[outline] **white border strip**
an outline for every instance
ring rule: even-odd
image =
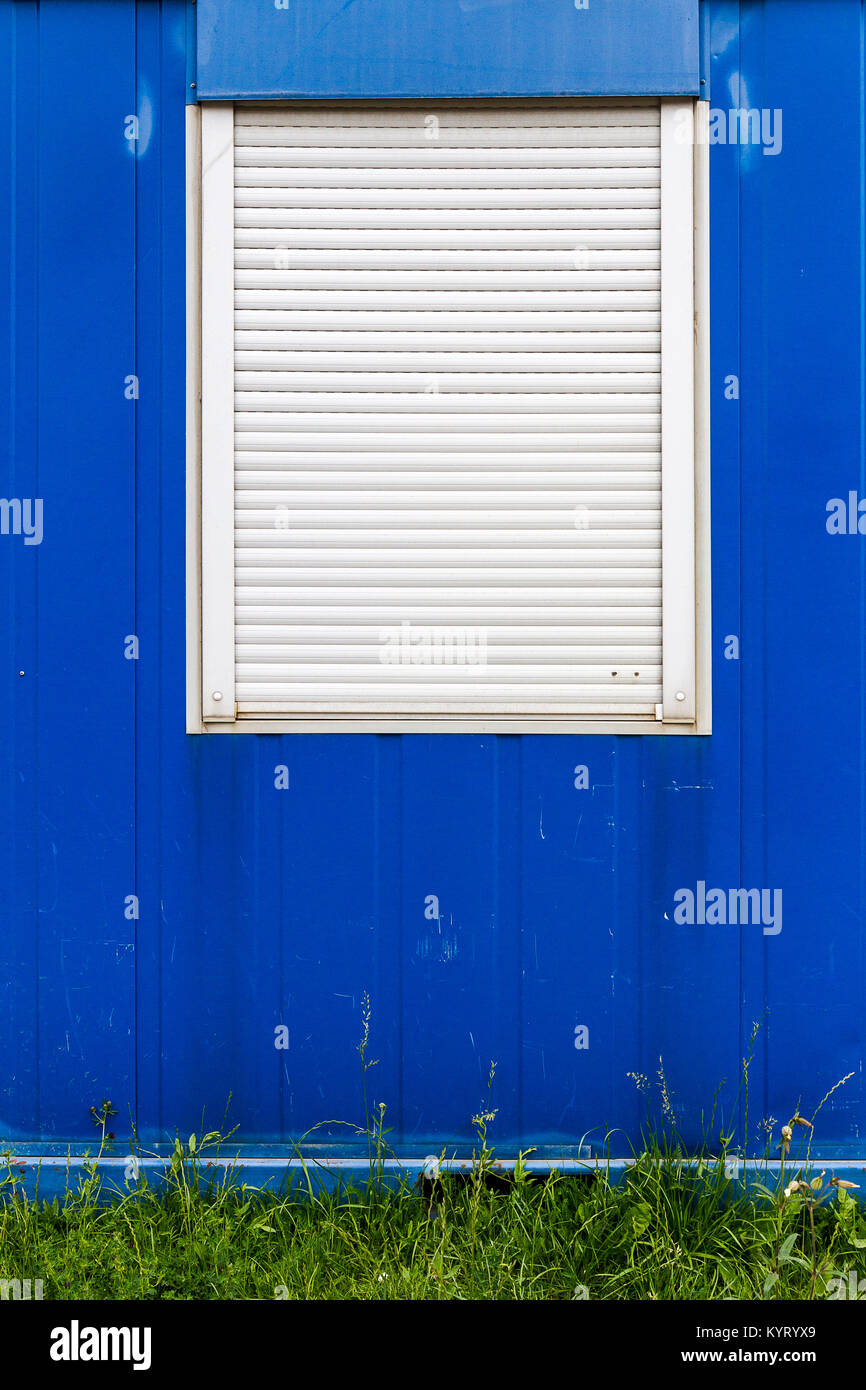
[[[207,720],[234,720],[235,713],[234,594],[234,385],[233,381],[234,219],[234,107],[229,103],[201,108],[202,189],[201,312],[202,424],[202,715]]]
[[[694,146],[695,102],[665,99],[661,103],[661,369],[662,456],[662,719],[692,723],[696,712],[695,623],[695,413],[694,176]]]
[[[696,712],[697,733],[707,735],[712,732],[712,625],[711,602],[711,483],[710,460],[711,437],[710,352],[710,276],[709,101],[698,101],[695,105],[694,183],[695,311],[695,571],[696,593],[695,624],[697,697]]]
[[[241,1154],[228,1158],[198,1159],[198,1167],[201,1175],[264,1175],[304,1172],[339,1175],[374,1175],[378,1169],[385,1175],[421,1176],[433,1179],[444,1173],[463,1173],[477,1168],[477,1160],[434,1154],[372,1161],[363,1154],[353,1158],[301,1153],[290,1157],[245,1157]],[[725,1159],[725,1179],[748,1182],[787,1176],[796,1177],[822,1170],[831,1177],[847,1175],[866,1180],[866,1160],[860,1157],[819,1157],[811,1154],[808,1162],[774,1159],[748,1158],[732,1155]],[[93,1166],[107,1174],[133,1166],[135,1172],[156,1175],[170,1171],[171,1155],[108,1156],[12,1154],[3,1165],[14,1170],[75,1171]],[[618,1182],[637,1163],[634,1158],[550,1156],[541,1158],[530,1156],[494,1158],[489,1171],[494,1175],[512,1172],[519,1166],[528,1172],[544,1175],[554,1172],[592,1177],[607,1176]],[[699,1157],[683,1157],[677,1165],[690,1172],[702,1165],[713,1175],[713,1163]]]

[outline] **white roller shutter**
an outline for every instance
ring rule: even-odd
[[[674,718],[693,716],[693,689],[663,692],[661,103],[423,109],[240,107],[207,111],[204,132],[204,716],[334,714],[655,716],[666,697]],[[233,290],[230,390],[216,400],[229,358],[207,335],[225,335],[227,277]],[[692,304],[676,303],[664,328],[690,334]],[[232,196],[233,245],[208,222]],[[209,398],[219,419],[207,442]]]

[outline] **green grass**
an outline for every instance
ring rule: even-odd
[[[801,1299],[829,1297],[831,1278],[854,1271],[866,1283],[866,1219],[852,1194],[822,1182],[822,1192],[784,1194],[783,1190],[732,1191],[719,1158],[696,1170],[668,1148],[651,1144],[622,1184],[554,1175],[540,1182],[518,1170],[513,1180],[491,1179],[491,1152],[483,1145],[468,1180],[447,1177],[423,1194],[407,1184],[395,1191],[383,1187],[374,1168],[365,1191],[279,1196],[207,1181],[202,1151],[178,1144],[165,1190],[158,1191],[143,1184],[111,1205],[98,1202],[100,1179],[95,1172],[62,1202],[30,1202],[18,1191],[0,1205],[0,1278],[42,1278],[45,1299],[574,1299]]]
[[[603,1162],[592,1177],[530,1177],[522,1161],[507,1179],[495,1173],[489,1140],[495,1067],[491,1064],[487,1106],[472,1119],[477,1140],[471,1169],[463,1179],[446,1173],[434,1184],[385,1186],[381,1161],[390,1155],[384,1103],[371,1112],[367,1099],[369,1003],[365,995],[360,1053],[363,1126],[347,1126],[367,1147],[370,1174],[364,1189],[326,1193],[311,1162],[305,1170],[306,1181],[286,1196],[245,1187],[225,1168],[217,1181],[207,1155],[225,1148],[227,1136],[215,1132],[177,1142],[161,1184],[151,1187],[144,1176],[108,1203],[97,1161],[111,1144],[114,1108],[107,1099],[90,1111],[101,1143],[86,1176],[59,1201],[29,1201],[10,1161],[0,1173],[0,1279],[41,1280],[44,1299],[239,1300],[308,1299],[805,1300],[866,1294],[866,1216],[850,1186],[816,1171],[810,1151],[820,1111],[850,1075],[829,1089],[808,1120],[798,1104],[776,1143],[776,1119],[759,1124],[763,1156],[780,1155],[781,1172],[759,1164],[748,1186],[725,1175],[730,1158],[751,1152],[749,1078],[758,1026],[753,1028],[731,1114],[741,1114],[738,1135],[718,1117],[720,1086],[705,1126],[703,1152],[688,1152],[677,1131],[677,1112],[659,1059],[659,1117],[647,1115],[643,1147],[621,1184],[609,1183]],[[645,1075],[629,1073],[645,1098],[652,1088]]]

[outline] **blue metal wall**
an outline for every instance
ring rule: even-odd
[[[238,1140],[269,1153],[323,1119],[358,1119],[362,995],[372,1006],[370,1099],[384,1101],[402,1153],[467,1142],[496,1059],[494,1140],[504,1152],[534,1143],[570,1147],[591,1127],[617,1127],[612,1150],[625,1153],[643,1112],[628,1071],[655,1075],[661,1054],[683,1135],[695,1139],[718,1080],[736,1077],[754,1020],[763,1020],[752,1075],[751,1116],[787,1118],[801,1095],[805,1114],[843,1073],[856,1073],[824,1108],[819,1138],[834,1151],[866,1156],[864,957],[864,537],[827,535],[827,499],[866,489],[864,427],[864,14],[861,0],[712,0],[701,12],[711,103],[783,110],[783,150],[728,144],[712,147],[713,737],[187,736],[184,732],[184,102],[189,93],[189,15],[181,0],[8,0],[0,6],[0,258],[4,279],[0,361],[3,495],[44,498],[43,544],[0,535],[3,598],[0,883],[0,1134],[23,1151],[93,1141],[90,1107],[109,1097],[124,1136],[132,1114],[146,1143],[220,1119],[230,1091]],[[672,895],[697,883],[783,889],[783,931],[675,924]],[[290,766],[291,790],[274,789],[277,763]],[[126,115],[140,115],[139,142],[124,139]],[[124,659],[124,637],[139,635],[140,659]],[[591,790],[574,789],[577,764],[588,765]],[[288,1025],[290,1049],[274,1049],[274,1027]],[[724,659],[729,634],[740,637],[740,660]],[[574,1048],[575,1026],[589,1027],[589,1049]],[[440,920],[424,917],[427,895],[439,897]],[[140,378],[139,400],[124,398],[128,375]],[[128,894],[140,898],[139,920],[124,916]],[[739,377],[740,399],[725,399],[727,376]]]

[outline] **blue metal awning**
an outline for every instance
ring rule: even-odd
[[[198,0],[197,91],[198,99],[289,98],[445,98],[699,94],[699,0],[479,0]]]

